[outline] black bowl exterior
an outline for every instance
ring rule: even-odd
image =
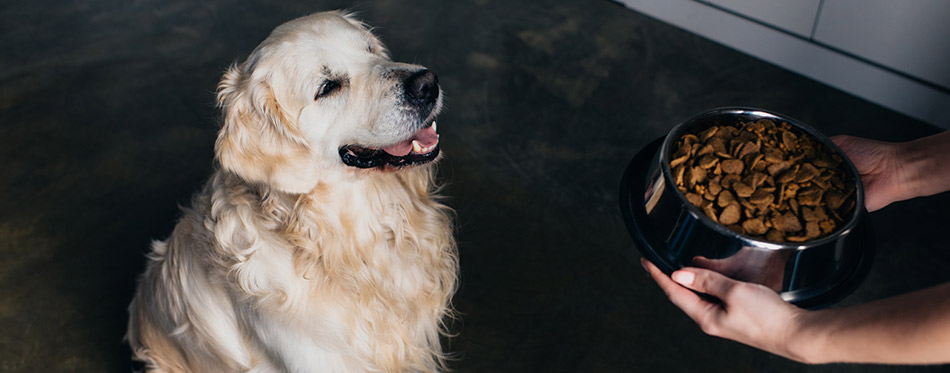
[[[652,143],[653,154],[639,154],[627,171],[621,193],[628,224],[642,252],[668,274],[677,269],[688,266],[709,268],[735,279],[764,285],[776,291],[786,300],[804,307],[824,306],[849,293],[863,279],[872,258],[863,202],[863,191],[858,174],[840,149],[818,132],[790,118],[756,109],[742,108],[723,108],[700,114],[674,128],[660,146]],[[668,166],[671,144],[683,134],[719,122],[733,123],[737,120],[753,120],[767,118],[786,122],[818,139],[836,151],[844,160],[856,185],[856,208],[845,225],[827,237],[803,243],[781,243],[759,240],[740,235],[709,219],[689,202],[676,187]],[[633,193],[629,199],[622,197],[626,193]]]

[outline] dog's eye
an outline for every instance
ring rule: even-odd
[[[340,82],[335,80],[326,80],[321,86],[315,97],[315,100],[333,93],[341,88]]]

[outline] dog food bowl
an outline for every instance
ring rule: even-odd
[[[698,114],[673,128],[668,135],[657,139],[640,150],[628,165],[621,182],[620,199],[622,214],[629,231],[642,255],[668,274],[683,267],[690,266],[709,268],[737,280],[761,284],[773,289],[785,300],[804,308],[818,308],[830,305],[851,293],[866,276],[874,255],[864,204],[864,193],[859,174],[840,148],[819,132],[796,120],[779,114],[752,108],[731,107],[715,109]],[[846,181],[854,183],[854,206],[848,216],[841,216],[843,224],[826,236],[803,242],[774,242],[737,233],[716,222],[687,200],[686,196],[676,187],[670,165],[676,143],[683,134],[696,133],[714,125],[729,125],[769,118],[774,123],[786,122],[795,131],[810,137],[841,157]]]

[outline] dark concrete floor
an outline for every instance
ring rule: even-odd
[[[607,1],[534,0],[321,1],[294,2],[145,0],[141,1],[59,1],[43,0],[0,5],[0,240],[0,371],[129,371],[130,365],[122,342],[129,300],[149,241],[167,236],[182,205],[203,182],[211,169],[216,116],[213,93],[222,70],[245,55],[279,23],[320,9],[355,8],[391,49],[395,58],[424,64],[436,71],[447,94],[447,109],[439,120],[445,156],[441,170],[460,218],[461,289],[454,300],[463,317],[451,326],[458,335],[445,344],[458,356],[452,367],[462,372],[531,371],[762,371],[867,372],[942,371],[947,367],[899,367],[844,365],[809,367],[701,333],[689,319],[670,304],[638,265],[639,255],[622,222],[616,197],[621,170],[638,149],[692,114],[717,106],[743,105],[770,109],[801,119],[829,135],[845,133],[884,140],[905,140],[937,132],[931,127],[661,23]],[[841,304],[854,304],[950,280],[950,248],[943,236],[950,221],[950,194],[899,203],[871,215],[880,252],[867,281]]]

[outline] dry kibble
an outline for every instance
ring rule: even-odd
[[[724,173],[731,174],[739,174],[744,170],[744,165],[742,161],[737,159],[728,159],[722,161],[722,169]]]
[[[755,218],[749,219],[743,222],[742,225],[743,228],[748,234],[759,235],[765,234],[769,229],[765,224],[760,216]]]
[[[736,202],[733,194],[729,191],[723,191],[718,195],[717,204],[719,207],[723,208],[727,206]]]
[[[699,133],[698,137],[700,141],[706,141],[708,140],[718,132],[719,127],[715,126],[712,126]]]
[[[739,176],[734,174],[728,174],[724,176],[723,175],[722,181],[721,179],[720,183],[722,187],[727,189],[731,189],[733,183],[738,182],[741,180]]]
[[[752,186],[756,188],[760,187],[761,186],[768,180],[768,176],[766,174],[759,172],[755,172],[752,176]],[[774,180],[773,183],[771,184],[774,184]]]
[[[687,187],[691,188],[705,181],[707,173],[706,170],[700,167],[693,167],[688,170],[687,175]]]
[[[710,145],[706,144],[708,145],[704,145],[696,151],[696,156],[702,156],[709,155],[714,153],[714,148]]]
[[[773,176],[775,176],[787,170],[792,166],[792,162],[788,161],[781,161],[781,162],[770,165],[767,168],[768,173]]]
[[[715,167],[719,162],[719,158],[711,154],[707,154],[702,157],[698,162],[699,167],[705,169],[709,169]]]
[[[819,170],[809,163],[804,163],[799,170],[796,176],[795,183],[804,183],[810,181],[815,177],[819,175]]]
[[[749,198],[749,202],[750,202],[756,205],[766,205],[771,204],[775,197],[774,194],[774,188],[763,188],[755,191]]]
[[[692,204],[697,207],[701,207],[703,199],[702,196],[696,193],[686,193],[686,197],[688,201]]]
[[[798,147],[797,138],[791,131],[783,131],[782,134],[783,143],[786,151],[792,151]]]
[[[722,187],[720,183],[722,176],[716,176],[709,181],[708,188],[707,190],[714,196],[718,196],[722,190]]]
[[[832,191],[825,196],[825,202],[828,207],[834,210],[839,208],[843,204],[845,200],[845,196],[838,192]]]
[[[738,182],[733,184],[732,183],[732,188],[736,193],[737,197],[750,197],[754,192],[754,188],[742,182]]]
[[[841,167],[843,160],[824,145],[806,134],[795,130],[786,122],[775,123],[767,118],[751,122],[713,125],[693,134],[686,134],[680,137],[672,151],[670,165],[677,188],[684,193],[688,201],[714,221],[740,234],[775,242],[802,242],[816,239],[833,232],[844,224],[842,216],[849,216],[854,208],[854,185]]]
[[[798,232],[802,227],[800,222],[797,217],[793,213],[789,211],[772,219],[771,221],[773,227],[783,232],[789,233],[790,232]]]
[[[774,164],[775,163],[779,163],[784,160],[784,156],[783,152],[779,149],[775,148],[767,148],[764,154],[764,158],[766,162]]]
[[[711,219],[716,222],[719,222],[717,217],[716,215],[716,211],[713,205],[713,204],[710,203],[705,205],[703,209],[705,214]]]
[[[732,203],[724,208],[719,218],[719,223],[726,225],[734,224],[739,222],[740,216],[740,208],[738,203]]]
[[[782,184],[786,184],[795,180],[797,177],[798,170],[794,168],[787,170],[779,175],[774,179],[777,183]]]
[[[759,150],[759,146],[755,143],[751,141],[747,141],[742,147],[738,155],[738,158],[743,158],[748,155],[754,155],[758,154]]]
[[[805,206],[817,206],[821,200],[823,190],[818,187],[808,187],[798,191],[796,199],[798,203]]]

